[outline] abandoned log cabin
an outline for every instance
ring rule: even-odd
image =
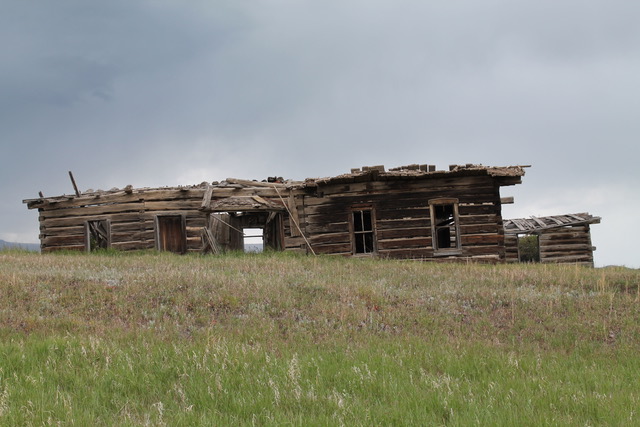
[[[448,170],[438,170],[432,165],[411,165],[385,170],[384,166],[362,167],[340,176],[291,181],[274,178],[261,182],[229,178],[224,181],[190,186],[163,188],[132,188],[80,192],[70,195],[23,200],[29,209],[38,209],[42,252],[60,250],[93,250],[106,247],[122,250],[154,249],[179,253],[243,250],[245,230],[258,230],[265,248],[311,253],[398,258],[502,262],[518,259],[517,251],[517,235],[535,231],[523,230],[516,234],[516,252],[513,256],[513,239],[508,236],[506,245],[502,214],[502,203],[513,203],[513,197],[501,198],[500,187],[520,184],[525,166],[493,167],[468,164],[450,166]],[[544,261],[551,259],[545,243],[546,233],[540,246]],[[557,241],[557,232],[548,238]]]
[[[579,213],[545,217],[535,217],[519,219],[509,219],[504,221],[506,258],[507,262],[573,263],[594,266],[593,255],[594,248],[591,241],[590,224],[599,224],[602,218],[593,216],[587,213]]]

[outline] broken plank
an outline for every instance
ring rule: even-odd
[[[285,189],[286,185],[282,183],[274,183],[255,181],[243,179],[231,178],[227,178],[225,181],[230,184],[234,184],[243,186],[252,187],[268,187],[272,188],[276,187]]]
[[[207,185],[207,187],[203,196],[202,202],[201,205],[201,209],[205,209],[208,208],[211,202],[211,199],[213,192],[214,187],[211,185]]]

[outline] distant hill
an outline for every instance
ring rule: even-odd
[[[0,250],[7,249],[22,249],[32,251],[40,251],[40,244],[26,243],[22,243],[8,242],[0,239]]]
[[[244,247],[245,252],[258,252],[258,253],[263,251],[263,244],[259,243],[261,244],[245,244]]]

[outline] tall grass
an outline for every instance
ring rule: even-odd
[[[574,266],[540,265],[461,265],[273,254],[180,257],[161,253],[126,254],[52,255],[0,252],[0,425],[78,424],[101,425],[552,425],[637,424],[640,335],[640,272],[623,268],[591,269]]]

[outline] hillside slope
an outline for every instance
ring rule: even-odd
[[[0,239],[0,250],[7,249],[22,249],[26,250],[40,252],[40,244],[22,243],[8,242]]]
[[[152,425],[516,425],[638,425],[637,373],[640,369],[640,271],[621,268],[594,269],[563,265],[470,265],[300,256],[280,253],[179,256],[163,253],[129,254],[39,254],[0,252],[0,363],[6,375],[0,385],[0,425],[67,424]]]

